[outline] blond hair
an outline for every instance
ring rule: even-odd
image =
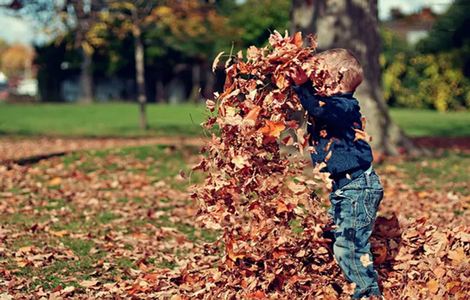
[[[363,80],[363,69],[357,58],[349,50],[341,48],[335,48],[321,52],[315,55],[315,57],[320,59],[321,63],[324,64],[327,70],[333,77],[340,78],[339,85],[340,92],[354,92]]]

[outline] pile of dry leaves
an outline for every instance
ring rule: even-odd
[[[304,130],[299,127],[299,121],[289,119],[293,112],[300,110],[300,103],[289,86],[303,77],[309,77],[326,93],[331,86],[326,83],[327,74],[312,72],[316,63],[312,56],[315,52],[315,40],[310,38],[308,47],[303,47],[303,41],[300,33],[290,37],[276,33],[269,38],[270,46],[262,49],[251,47],[247,52],[247,62],[243,61],[241,52],[237,55],[236,61],[227,68],[227,78],[223,93],[214,102],[208,101],[209,109],[215,114],[204,125],[209,129],[217,128],[221,135],[212,135],[212,141],[206,150],[207,156],[198,167],[208,174],[205,184],[193,195],[199,202],[199,217],[205,226],[216,229],[221,229],[225,255],[219,267],[220,277],[205,293],[215,296],[227,293],[243,298],[256,297],[264,293],[296,295],[319,293],[330,293],[330,276],[336,271],[326,246],[327,241],[322,238],[322,227],[328,221],[321,208],[310,199],[309,191],[316,183],[301,175],[306,161],[292,159],[280,153],[280,144],[295,145],[301,152],[308,146]],[[281,134],[286,128],[295,133],[281,138]]]
[[[305,132],[290,116],[300,109],[300,102],[290,86],[306,77],[311,79],[319,93],[327,94],[339,80],[317,70],[314,55],[316,45],[314,37],[308,37],[306,47],[300,34],[282,36],[277,32],[269,38],[269,45],[263,48],[249,47],[244,61],[242,51],[226,65],[226,81],[223,93],[217,96],[215,101],[207,100],[207,106],[212,115],[203,126],[220,134],[212,134],[212,142],[204,148],[206,156],[195,169],[203,170],[207,175],[205,182],[193,195],[199,205],[198,218],[205,227],[221,230],[221,239],[213,245],[207,245],[204,255],[212,255],[222,249],[221,259],[199,266],[196,259],[178,271],[165,274],[158,286],[162,296],[178,294],[177,298],[234,299],[294,299],[311,298],[336,299],[350,295],[352,287],[345,282],[328,246],[328,241],[321,237],[328,222],[324,207],[310,197],[309,191],[325,187],[318,170],[307,176],[301,173],[307,163],[297,154],[298,159],[280,153],[281,144],[296,147],[300,153],[309,149]],[[438,231],[436,227],[419,220],[400,225],[396,218],[379,218],[373,242],[375,258],[386,295],[391,298],[422,298],[428,295],[465,297],[465,290],[468,286],[469,229],[465,228]]]

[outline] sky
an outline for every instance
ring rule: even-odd
[[[0,39],[6,40],[9,43],[15,43],[32,44],[33,42],[38,40],[38,37],[42,36],[34,27],[30,21],[18,19],[10,16],[5,15],[4,11],[0,9]],[[440,13],[446,10],[446,9],[453,0],[378,0],[379,8],[379,15],[381,19],[386,19],[389,15],[390,9],[395,7],[399,8],[406,13],[417,12],[422,6],[430,6],[435,12]],[[0,0],[0,4],[4,3],[7,0]],[[240,3],[246,0],[238,0]]]

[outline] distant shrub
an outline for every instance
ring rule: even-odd
[[[470,108],[470,80],[464,75],[460,66],[460,59],[458,51],[450,51],[431,54],[425,54],[419,53],[406,46],[389,32],[383,32],[384,51],[381,57],[381,63],[383,70],[383,78],[384,96],[389,105],[393,106],[415,108],[426,108],[435,109],[439,111],[456,110],[466,109]]]

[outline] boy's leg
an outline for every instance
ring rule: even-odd
[[[331,194],[332,207],[331,212],[337,227],[335,233],[336,238],[334,246],[334,254],[346,278],[350,281],[356,283],[356,288],[353,298],[360,298],[362,297],[381,294],[378,285],[378,277],[373,267],[373,258],[370,249],[369,237],[370,237],[375,219],[377,206],[382,197],[382,190],[367,189],[369,190],[348,190],[342,191],[338,194]]]

